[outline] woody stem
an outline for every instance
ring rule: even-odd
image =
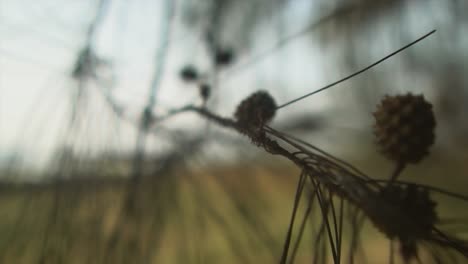
[[[398,177],[404,169],[406,167],[406,163],[404,162],[398,162],[394,170],[388,183],[388,185],[391,185]]]

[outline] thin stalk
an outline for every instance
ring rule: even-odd
[[[303,171],[300,176],[298,183],[294,202],[292,214],[284,246],[280,262],[281,264],[285,264],[287,259],[290,242],[292,234],[293,227],[297,210],[300,200],[305,182],[307,178],[306,177],[306,173]]]
[[[340,208],[339,225],[339,229],[338,233],[339,233],[337,244],[339,255],[339,259],[337,260],[341,261],[341,248],[342,244],[343,228],[343,223],[344,205],[344,200],[341,196],[340,201]]]
[[[433,34],[437,30],[433,30],[428,33],[424,35],[416,40],[410,43],[395,51],[375,62],[364,68],[345,77],[339,80],[325,86],[312,92],[292,100],[277,107],[277,109],[280,109],[292,104],[303,99],[332,87],[339,84],[360,74],[374,67],[397,54],[419,42]]]
[[[311,263],[321,263],[320,260],[320,255],[319,250],[321,249],[321,245],[325,243],[323,243],[322,234],[324,233],[325,227],[325,223],[326,222],[322,221],[320,227],[316,236],[315,237],[314,244],[312,245],[315,245],[314,248],[313,262]],[[322,263],[324,262],[326,261],[322,261]],[[324,248],[326,249],[325,246]],[[325,255],[324,253],[323,255]]]
[[[389,242],[389,264],[393,264],[395,263],[394,258],[394,244],[392,239],[390,239]]]
[[[335,236],[335,238],[337,258],[338,264],[340,260],[340,252],[338,246],[339,242],[339,238],[340,234],[339,233],[337,221],[336,212],[333,200],[332,194],[330,193],[329,192],[329,197],[332,215],[333,225]]]
[[[388,183],[387,182],[387,186],[389,186],[393,184],[399,176],[406,166],[406,163],[402,162],[398,162],[392,174]]]
[[[349,254],[349,258],[348,262],[351,264],[354,264],[354,257],[356,253],[356,251],[358,251],[359,240],[359,236],[361,231],[363,222],[362,220],[363,218],[359,219],[359,212],[357,207],[354,212],[352,212],[350,207],[350,212],[349,212],[351,219],[351,233],[352,231],[351,237],[351,241]]]
[[[336,248],[334,243],[332,234],[331,229],[328,218],[328,214],[324,207],[324,205],[323,196],[321,191],[321,187],[317,185],[317,184],[312,178],[312,181],[315,187],[318,191],[317,192],[317,196],[322,212],[323,219],[326,225],[326,227],[328,235],[334,261],[335,264],[339,263],[338,262],[338,259],[336,251]]]
[[[307,208],[302,220],[298,236],[294,244],[293,250],[290,258],[289,263],[293,264],[301,241],[304,233],[307,221],[308,218],[312,210],[315,196],[316,194],[316,190],[314,190],[311,194]]]

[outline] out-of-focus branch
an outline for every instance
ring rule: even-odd
[[[156,55],[155,70],[149,92],[149,95],[147,103],[141,115],[139,123],[139,129],[136,141],[136,145],[135,156],[133,160],[132,185],[137,185],[141,177],[142,171],[142,163],[144,159],[145,145],[152,114],[151,112],[156,102],[156,97],[163,73],[169,46],[169,41],[171,32],[172,20],[174,16],[175,8],[175,1],[167,0],[165,5],[166,5],[165,17],[164,17],[162,25],[163,31],[161,37],[160,46]],[[136,191],[136,186],[133,186],[130,196],[134,196]]]

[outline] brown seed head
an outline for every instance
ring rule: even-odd
[[[389,96],[385,96],[378,106],[376,111],[373,114],[375,118],[374,131],[381,152],[388,158],[400,163],[416,163],[423,159],[429,152],[430,146],[434,143],[435,137],[434,131],[436,123],[431,104],[425,100],[422,95],[414,95],[409,93],[405,95]]]
[[[415,185],[400,186],[396,185],[391,185],[381,191],[366,207],[369,216],[376,227],[390,239],[398,239],[400,242],[400,252],[403,258],[408,260],[417,256],[417,242],[423,240],[430,238],[432,230],[438,219],[435,209],[436,203],[431,199],[427,190]]]
[[[277,105],[271,95],[267,92],[262,90],[254,93],[242,101],[238,106],[234,115],[239,125],[245,129],[249,130],[252,129],[257,129],[261,127],[271,121],[275,114]]]

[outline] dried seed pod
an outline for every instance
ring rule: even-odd
[[[194,81],[198,79],[198,74],[197,70],[194,66],[190,65],[185,65],[180,72],[180,77],[185,81],[189,82]]]
[[[239,125],[248,130],[253,129],[257,129],[272,120],[275,114],[277,105],[272,97],[268,92],[264,91],[257,91],[242,101],[238,106],[234,115]]]
[[[399,163],[417,163],[428,154],[430,146],[434,143],[435,137],[434,131],[436,123],[431,104],[425,100],[422,95],[414,95],[409,93],[405,95],[389,96],[385,96],[373,114],[375,118],[374,133],[381,151],[386,157]]]
[[[426,189],[411,184],[406,186],[391,185],[381,191],[376,198],[370,199],[368,204],[366,204],[365,209],[376,227],[390,239],[398,239],[400,242],[400,253],[404,259],[409,260],[417,256],[417,243],[430,237],[434,226],[438,219],[435,209],[436,203],[430,198],[429,193]]]

